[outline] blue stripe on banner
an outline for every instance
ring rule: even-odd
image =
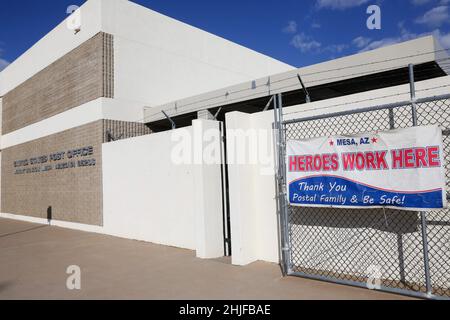
[[[289,186],[289,198],[291,204],[306,205],[340,206],[351,207],[374,207],[385,206],[403,208],[412,208],[439,209],[443,208],[443,190],[439,189],[426,191],[408,192],[389,190],[368,186],[357,182],[340,177],[330,176],[316,176],[309,177],[292,182]]]

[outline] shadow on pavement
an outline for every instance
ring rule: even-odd
[[[0,282],[0,292],[5,291],[8,287],[12,286],[13,282],[11,281],[2,281],[4,282]]]
[[[15,235],[28,232],[31,231],[48,227],[47,225],[42,225],[44,226],[40,226],[31,228],[24,230],[14,232],[6,234],[0,235],[0,238],[4,238]],[[1,282],[0,284],[1,285]],[[1,290],[1,287],[0,288]]]

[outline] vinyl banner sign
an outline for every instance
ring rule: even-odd
[[[343,208],[378,208],[382,207],[422,211],[447,208],[445,177],[444,150],[442,144],[442,133],[440,128],[435,126],[402,129],[377,133],[346,136],[325,137],[302,141],[298,140],[287,141],[287,181],[289,188],[289,204],[296,206],[315,207],[319,206]]]

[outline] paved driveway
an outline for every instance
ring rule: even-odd
[[[228,259],[206,260],[197,259],[192,251],[179,249],[101,235],[4,219],[0,219],[0,299],[244,299],[405,299],[404,297],[376,292],[363,289],[291,277],[282,279],[278,265],[258,262],[245,267],[232,266]],[[67,274],[66,270],[69,265],[78,265],[81,269],[81,290],[70,291],[66,287]]]

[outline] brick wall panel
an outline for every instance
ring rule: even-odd
[[[52,206],[52,219],[94,225],[103,225],[102,198],[102,160],[101,147],[102,143],[109,142],[107,131],[116,139],[124,139],[151,133],[150,129],[141,123],[136,123],[108,120],[99,120],[86,125],[75,128],[46,137],[8,148],[2,151],[1,166],[2,187],[1,192],[1,212],[43,218],[47,218],[47,209]],[[36,165],[40,168],[50,163],[53,167],[52,171],[22,174],[15,174],[14,162],[35,157],[43,156],[89,146],[94,148],[94,155],[75,159],[96,159],[96,165],[92,167],[79,167],[61,170],[55,170],[55,165],[69,161],[66,154],[65,160]],[[30,168],[35,166],[30,165],[20,168]]]
[[[3,150],[2,155],[2,180],[3,178],[1,212],[44,218],[47,218],[47,209],[51,206],[53,219],[94,225],[102,225],[102,200],[101,147],[103,135],[103,121],[97,121],[89,124]],[[94,147],[94,154],[91,156],[76,158],[75,162],[80,159],[96,159],[96,165],[92,167],[81,167],[59,170],[54,169],[47,172],[20,174],[15,174],[14,161],[56,153],[89,146]],[[36,165],[41,167],[47,164],[55,165],[69,161],[66,156],[64,160]],[[22,168],[30,168],[35,166],[30,165]]]
[[[105,33],[99,33],[47,67],[5,95],[3,103],[2,133],[6,134],[55,115],[101,97],[113,98],[113,89],[114,85],[113,72],[114,59],[113,54],[113,36]]]

